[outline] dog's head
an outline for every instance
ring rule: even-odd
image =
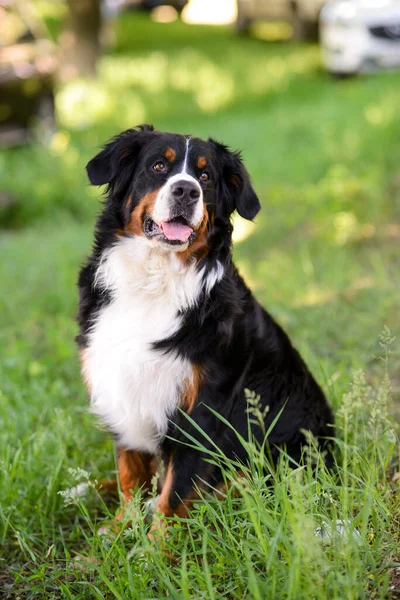
[[[231,152],[227,147],[212,140],[204,141],[198,138],[156,131],[150,126],[145,125],[124,132],[114,138],[87,164],[87,171],[90,182],[96,185],[108,184],[109,194],[108,209],[113,211],[119,224],[118,234],[142,236],[149,244],[181,252],[205,242],[216,218],[228,221],[230,216],[235,210],[246,219],[253,219],[260,209],[260,204],[250,182],[249,176],[241,160],[239,153]]]

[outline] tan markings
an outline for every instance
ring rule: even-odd
[[[168,464],[161,493],[157,505],[157,512],[158,512],[165,516],[172,516],[174,513],[169,504],[170,496],[173,480],[173,474],[172,457],[171,457]]]
[[[198,498],[198,494],[196,490],[192,489],[187,497],[182,501],[179,504],[175,509],[170,506],[170,500],[174,478],[173,465],[172,457],[171,456],[167,469],[161,493],[156,506],[156,512],[163,517],[168,517],[177,516],[181,518],[186,517],[193,501]]]
[[[197,161],[197,166],[199,169],[203,169],[207,164],[207,161],[205,156],[200,156]]]
[[[118,232],[121,235],[127,234],[136,235],[144,235],[143,228],[143,221],[145,214],[151,215],[153,212],[157,197],[160,187],[142,197],[137,205],[132,212],[128,223],[124,230]]]
[[[132,206],[132,195],[130,194],[126,200],[123,207],[123,211],[124,217],[127,221],[129,220]],[[116,235],[118,237],[120,237],[124,235],[124,230],[117,230]]]
[[[207,240],[209,229],[209,217],[205,204],[203,207],[203,218],[199,227],[197,230],[195,241],[185,250],[182,252],[177,253],[177,257],[181,259],[183,262],[187,262],[194,257],[199,261],[208,253],[208,249]]]
[[[187,518],[189,511],[193,508],[193,503],[201,497],[197,489],[192,488],[186,498],[173,510],[169,504],[173,480],[172,459],[170,459],[163,489],[156,508],[156,515],[154,516],[148,537],[152,541],[165,539],[166,529],[166,523],[163,517],[170,517]],[[246,476],[239,470],[235,477],[235,481],[229,482],[222,482],[212,491],[211,495],[220,499],[224,497],[228,493],[231,488],[234,488],[233,495],[236,497],[241,495],[241,486],[246,485],[245,483],[240,483],[247,480]],[[199,489],[209,495],[208,486],[204,483],[200,483]]]
[[[187,515],[192,503],[191,500],[197,496],[197,495],[194,489],[190,494],[190,498],[181,503],[175,508],[170,507],[170,499],[173,482],[173,473],[172,458],[170,458],[161,494],[156,507],[156,513],[153,519],[148,536],[151,541],[156,541],[162,544],[164,540],[166,532],[166,524],[164,517],[171,517],[176,516],[179,518],[185,518]]]
[[[190,498],[179,504],[177,508],[171,511],[171,515],[166,515],[160,514],[159,508],[155,509],[159,512],[153,518],[148,537],[150,541],[157,543],[170,560],[174,560],[174,555],[170,548],[167,549],[164,544],[168,536],[167,523],[164,517],[173,516],[183,519],[188,517],[189,511],[192,509],[193,503],[199,497],[194,489],[190,496]]]
[[[240,497],[244,488],[248,488],[248,476],[243,471],[239,470],[235,472],[234,481],[225,481],[218,484],[217,485],[213,493],[213,495],[219,498],[224,497],[233,487],[233,497]]]
[[[123,159],[128,157],[131,151],[131,149],[132,148],[128,147],[124,149],[120,157],[119,161],[120,163]]]
[[[239,187],[240,185],[240,180],[238,176],[234,175],[232,175],[230,179],[230,181],[235,187]]]
[[[91,383],[89,377],[87,366],[87,360],[88,362],[87,353],[87,349],[85,348],[81,348],[79,352],[81,368],[81,373],[89,396],[91,396]]]
[[[187,380],[185,382],[186,385],[181,397],[181,401],[180,405],[183,410],[185,410],[189,415],[192,411],[197,398],[202,375],[201,368],[197,365],[193,365],[193,373],[191,381]]]
[[[137,451],[129,450],[121,450],[118,457],[118,472],[121,491],[126,502],[132,497],[132,490],[142,488],[145,494],[151,491],[152,478],[156,471],[156,462],[154,457]]]
[[[117,535],[121,529],[122,525],[130,527],[132,522],[142,518],[142,514],[136,505],[132,506],[129,501],[132,497],[132,492],[141,488],[143,497],[146,498],[151,490],[152,484],[152,479],[157,470],[157,462],[154,456],[148,455],[140,452],[127,450],[120,450],[118,457],[118,466],[120,487],[123,497],[123,503],[118,510],[114,519],[101,528],[101,532],[113,536]],[[99,492],[112,493],[118,492],[118,485],[116,480],[103,480],[96,486]]]
[[[164,153],[164,157],[170,162],[175,161],[176,157],[176,152],[172,147],[171,149],[170,147],[166,149]]]
[[[126,212],[128,215],[131,209],[132,201],[132,195],[129,195],[126,201],[125,206],[125,207]]]
[[[98,484],[97,488],[100,493],[104,492],[106,494],[114,495],[118,496],[118,483],[117,479],[114,479],[110,480],[102,480],[98,482]]]

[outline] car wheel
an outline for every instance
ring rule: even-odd
[[[362,72],[370,74],[376,72],[379,68],[375,60],[370,58],[367,58],[362,61],[360,69]]]
[[[344,80],[349,79],[354,77],[358,74],[356,71],[352,72],[344,72],[334,71],[330,71],[330,74],[333,79],[338,80]]]

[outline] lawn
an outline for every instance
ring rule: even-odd
[[[151,23],[144,17],[129,13],[119,22],[117,48],[100,60],[98,83],[75,83],[61,91],[56,102],[61,125],[48,147],[34,146],[0,154],[0,182],[17,201],[10,209],[0,208],[0,407],[0,598],[43,599],[255,598],[260,599],[347,599],[400,597],[400,590],[388,590],[399,581],[400,554],[399,455],[394,415],[400,414],[398,344],[400,304],[399,276],[400,258],[400,76],[395,73],[335,82],[322,70],[317,46],[236,38],[230,29]],[[260,449],[250,446],[251,478],[235,483],[222,501],[200,501],[188,522],[171,524],[167,543],[175,550],[172,564],[162,550],[148,543],[143,515],[115,539],[97,536],[97,528],[118,508],[91,489],[80,501],[59,493],[81,481],[111,477],[116,465],[111,441],[89,414],[74,345],[77,271],[90,248],[94,217],[98,209],[99,192],[88,187],[83,167],[108,137],[139,122],[153,122],[157,128],[215,138],[241,150],[264,208],[252,226],[236,219],[235,260],[259,299],[288,331],[327,394],[337,414],[338,466],[328,474],[320,463],[316,473],[308,467],[288,471],[284,459],[277,473],[264,474]],[[226,465],[226,479],[233,479],[230,465]],[[314,534],[319,526],[326,538]],[[133,509],[143,512],[138,499]],[[344,522],[335,534],[336,520]]]

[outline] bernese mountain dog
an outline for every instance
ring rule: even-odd
[[[207,461],[207,453],[195,449],[190,441],[199,440],[205,449],[215,444],[226,457],[246,463],[246,451],[235,432],[248,439],[249,431],[260,444],[267,430],[270,459],[276,460],[282,447],[295,462],[300,460],[307,430],[323,443],[333,435],[333,414],[322,391],[284,331],[254,298],[231,260],[232,214],[236,210],[244,219],[254,219],[261,207],[239,153],[216,141],[158,131],[145,124],[116,135],[86,166],[91,184],[108,187],[105,203],[97,222],[92,254],[79,275],[78,341],[82,372],[91,400],[92,410],[113,435],[118,452],[118,473],[122,497],[127,502],[135,489],[150,490],[155,472],[162,472],[156,511],[161,516],[185,516],[196,495],[196,487],[209,483],[215,490],[222,481],[221,469]],[[259,395],[265,428],[249,420],[246,388]]]

